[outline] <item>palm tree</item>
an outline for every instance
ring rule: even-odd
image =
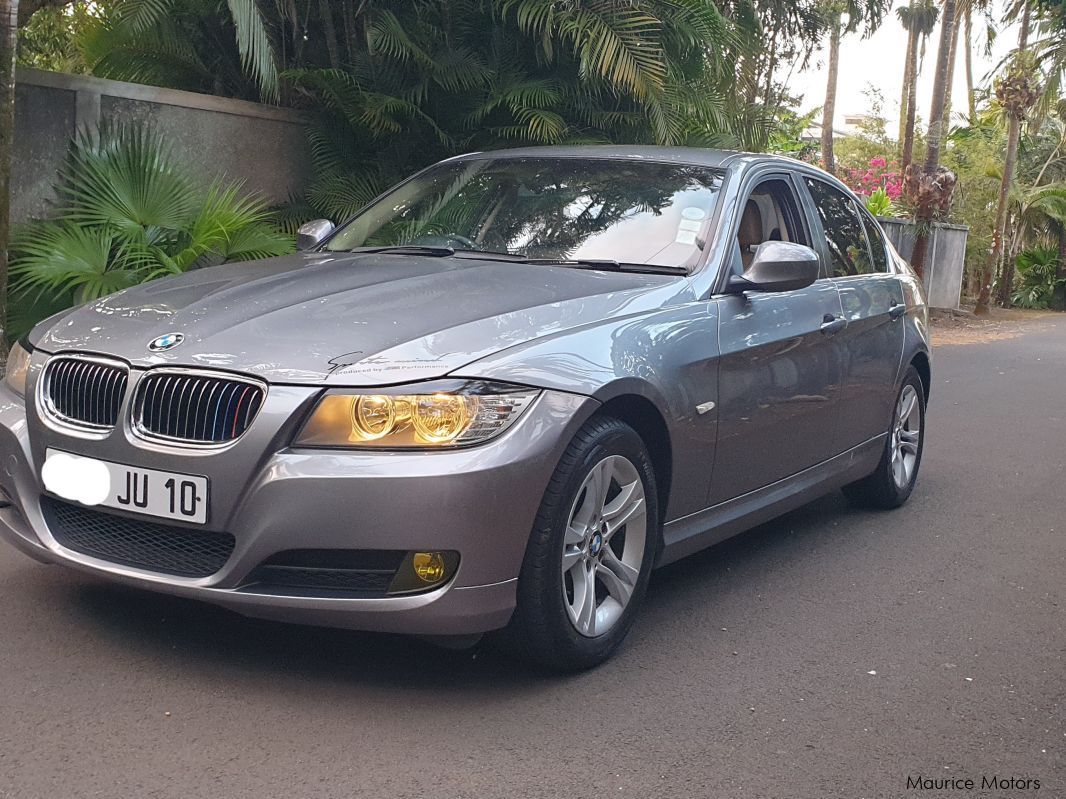
[[[927,142],[927,152],[924,167],[919,171],[913,163],[907,168],[904,188],[916,206],[917,235],[911,258],[913,269],[923,276],[929,236],[935,217],[948,211],[956,180],[955,175],[940,166],[940,156],[944,130],[944,121],[951,48],[956,18],[956,0],[944,0],[941,18],[941,28]]]
[[[122,0],[82,37],[80,44],[86,61],[94,74],[115,79],[242,96],[274,103],[279,97],[278,60],[267,17],[256,0],[226,0],[224,13],[220,14],[219,4],[202,0]],[[231,36],[235,51],[231,51],[224,36]],[[253,88],[243,88],[247,80],[251,80]]]
[[[958,8],[961,24],[957,21],[957,26],[956,37],[961,36],[964,49],[964,63],[967,93],[967,116],[968,124],[972,126],[977,124],[977,115],[973,50],[973,16],[975,12],[984,14],[988,19],[991,6],[991,0],[959,0]],[[989,48],[987,42],[983,49],[987,56]]]
[[[831,7],[830,34],[827,71],[827,87],[823,110],[821,142],[824,169],[831,174],[836,174],[834,143],[834,129],[839,66],[839,51],[842,32],[842,9],[838,4]]]
[[[865,23],[867,33],[872,32],[879,24],[885,12],[894,0],[829,0],[824,7],[830,36],[829,42],[827,72],[827,83],[822,122],[822,152],[825,170],[835,174],[834,125],[839,69],[839,49],[842,36],[855,31],[861,23]],[[846,15],[848,24],[843,23]]]
[[[903,96],[901,102],[900,142],[901,166],[904,171],[913,160],[916,118],[917,90],[917,81],[920,70],[920,62],[924,60],[927,39],[935,28],[940,11],[933,0],[911,0],[910,6],[897,9],[897,14],[904,27],[908,32],[908,42],[904,74]]]
[[[945,96],[944,119],[944,133],[947,134],[950,130],[951,124],[952,102],[954,79],[956,72],[959,40],[965,17],[964,11],[967,0],[958,0],[955,13],[956,17],[953,28],[953,33],[948,56],[948,69]]]
[[[967,119],[969,125],[975,125],[977,118],[975,84],[973,62],[973,17],[974,4],[972,0],[968,0],[964,7],[965,71],[967,91]]]
[[[1023,121],[1039,99],[1039,95],[1034,77],[1035,67],[1028,50],[1031,21],[1031,7],[1028,1],[1023,0],[1022,17],[1018,48],[1006,75],[996,84],[997,99],[1008,114],[1008,135],[991,250],[982,272],[980,291],[975,309],[976,314],[988,314],[991,297],[992,285],[1004,252],[1003,243]],[[1009,280],[1004,280],[1000,287],[1008,304],[1010,297]]]

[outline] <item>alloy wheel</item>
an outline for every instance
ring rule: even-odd
[[[917,464],[921,437],[921,414],[920,399],[914,386],[908,384],[904,386],[899,399],[892,435],[892,474],[897,487],[902,490],[907,488],[911,481]]]
[[[580,634],[587,637],[596,637],[607,633],[620,619],[637,585],[643,563],[647,532],[647,506],[643,481],[635,465],[624,456],[614,455],[599,461],[588,473],[573,504],[564,538],[562,565],[564,599],[571,622]]]

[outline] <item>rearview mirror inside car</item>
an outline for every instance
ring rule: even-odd
[[[731,292],[740,293],[749,291],[768,292],[777,292],[797,290],[811,285],[819,276],[819,260],[815,251],[806,246],[784,241],[768,241],[760,245],[750,266],[742,275],[734,275],[727,286]]]

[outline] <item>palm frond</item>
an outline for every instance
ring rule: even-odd
[[[275,101],[278,96],[278,72],[274,51],[265,19],[256,0],[227,0],[236,32],[238,48],[243,65],[253,76],[259,85],[263,98],[268,101]]]
[[[72,293],[78,303],[94,299],[135,284],[141,280],[146,263],[137,257],[131,257],[117,245],[117,234],[96,228],[89,228],[68,222],[46,224],[39,223],[21,232],[13,242],[12,249],[15,254],[11,266],[12,283],[15,290],[31,294],[55,294]]]
[[[177,229],[187,223],[194,213],[197,195],[196,184],[186,171],[179,168],[160,138],[146,129],[123,125],[104,126],[97,134],[82,133],[75,142],[60,173],[61,182],[57,194],[65,218],[77,224],[121,231],[128,235],[151,229]]]
[[[309,205],[332,220],[341,221],[351,217],[384,191],[387,185],[380,174],[370,169],[357,173],[350,172],[343,174],[326,176],[314,182],[307,190],[307,198]]]

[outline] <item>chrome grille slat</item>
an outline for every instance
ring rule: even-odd
[[[94,431],[109,430],[117,424],[128,381],[128,368],[122,363],[95,356],[58,355],[48,362],[41,383],[40,397],[45,414],[57,422],[74,427]]]
[[[203,419],[203,424],[199,436],[200,439],[209,440],[209,432],[213,430],[213,421],[216,414],[211,411],[216,401],[216,396],[224,387],[217,383],[211,387],[206,398]]]
[[[233,375],[189,370],[156,370],[145,375],[138,386],[133,406],[133,427],[138,434],[146,438],[197,445],[222,445],[241,437],[254,421],[262,405],[267,389],[258,381]]]
[[[91,407],[90,415],[94,424],[101,424],[104,418],[104,409],[102,405],[103,398],[101,393],[106,372],[100,365],[93,366],[93,375],[90,393],[88,400]]]

